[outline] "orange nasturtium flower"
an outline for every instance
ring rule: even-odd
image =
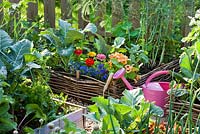
[[[89,51],[88,56],[92,58],[96,56],[96,53],[94,52],[90,52]]]

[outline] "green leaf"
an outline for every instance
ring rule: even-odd
[[[14,129],[16,129],[17,125],[17,123],[16,123],[12,120],[8,118],[1,118],[0,116],[0,132],[6,132],[10,131]]]
[[[34,130],[33,129],[29,127],[25,127],[23,130],[24,133],[29,134],[34,134]]]
[[[117,38],[116,37],[114,41],[114,45],[111,45],[116,48],[120,48],[125,42],[125,38],[123,37],[118,37]]]
[[[170,90],[169,93],[174,95],[176,97],[180,97],[184,95],[188,94],[188,93],[187,89],[172,89],[174,90]]]
[[[111,58],[111,62],[119,69],[123,68],[123,64],[119,63],[118,60],[113,58],[112,60]]]
[[[99,53],[102,53],[107,55],[109,52],[111,48],[111,46],[107,45],[106,42],[102,36],[98,34],[94,34],[99,38],[94,40],[96,41],[96,43],[100,48]]]
[[[163,109],[151,103],[150,108],[150,113],[156,116],[163,117],[164,115],[164,111],[162,110]]]
[[[139,35],[140,31],[139,30],[135,30],[131,32],[130,31],[130,36],[133,37],[137,37]]]
[[[193,74],[192,71],[191,71],[186,68],[182,67],[181,69],[181,73],[185,75],[183,76],[186,76],[188,78],[192,78]]]
[[[12,40],[8,34],[4,31],[0,29],[0,51],[1,51],[6,48],[7,48],[12,45],[13,40]]]
[[[180,67],[183,68],[188,69],[186,70],[192,71],[192,68],[190,64],[190,59],[188,55],[185,54],[181,56],[180,61]]]
[[[116,109],[116,110],[120,115],[124,115],[130,112],[132,109],[131,107],[123,104],[113,104],[115,109]]]
[[[7,71],[6,66],[0,65],[0,78],[1,78],[5,79],[7,76]],[[1,63],[0,62],[0,64],[1,64]]]
[[[24,54],[24,58],[26,63],[31,62],[37,59],[37,58],[34,54],[28,53],[26,54]]]
[[[54,34],[53,30],[50,29],[45,31],[40,32],[40,36],[41,35],[47,39],[53,44],[57,47],[60,46],[62,46],[62,43],[60,39],[57,35]]]
[[[6,111],[8,111],[10,107],[9,106],[9,102],[7,101],[3,101],[1,102],[0,103],[0,117],[4,114],[8,112]]]
[[[133,107],[141,102],[142,99],[144,98],[142,94],[142,91],[139,87],[138,89],[130,90],[132,91],[124,90],[125,91],[121,94],[125,95],[121,97],[120,102],[123,104],[125,104],[129,106]]]
[[[82,40],[84,38],[84,34],[76,30],[69,30],[66,35],[66,39],[65,39],[67,44],[73,43],[74,41],[78,40]]]
[[[71,27],[71,24],[66,21],[65,21],[61,19],[59,19],[59,23],[58,21],[60,29],[64,32],[64,37],[68,31]]]
[[[86,27],[84,28],[83,32],[87,32],[96,33],[97,32],[97,28],[95,24],[91,23],[88,23]]]
[[[116,116],[114,116],[110,114],[106,114],[108,115],[104,116],[103,120],[102,129],[103,130],[108,133],[113,133],[115,131],[116,134],[118,134],[120,130],[120,125],[118,121],[115,117]]]
[[[99,96],[100,97],[93,97],[91,100],[96,103],[97,106],[102,110],[108,112],[106,113],[110,113],[110,108],[112,107],[109,107],[109,105],[108,100],[103,97]]]
[[[58,54],[62,56],[66,56],[67,57],[73,54],[74,50],[74,47],[72,45],[68,48],[59,48],[58,50]]]
[[[96,114],[97,113],[87,113],[89,114],[85,114],[84,116],[89,119],[94,120],[92,121],[99,122],[100,120],[101,119],[97,119]],[[91,112],[91,111],[90,110],[90,112]]]
[[[94,112],[95,113],[94,117],[95,115],[95,120],[100,120],[100,116],[99,109],[97,106],[98,105],[93,104],[95,105],[92,105],[88,106],[88,108],[90,112]]]
[[[200,42],[196,42],[195,44],[195,48],[197,55],[198,60],[200,60]]]
[[[26,112],[26,116],[31,115],[29,114],[35,113],[34,118],[39,118],[45,120],[47,119],[46,115],[44,114],[40,107],[36,104],[28,104],[25,106]]]
[[[33,46],[32,42],[31,42],[28,40],[24,39],[16,43],[12,46],[10,46],[11,50],[12,50],[10,54],[9,52],[9,57],[11,58],[7,59],[10,64],[11,64],[13,68],[12,67],[12,71],[14,71],[21,68],[23,64],[23,58],[25,54],[29,54],[30,53]]]
[[[41,68],[41,66],[35,63],[31,62],[27,63],[26,66],[27,66],[31,69],[34,68],[38,68],[36,69]]]

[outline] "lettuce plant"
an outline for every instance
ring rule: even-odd
[[[123,95],[120,99],[115,99],[111,97],[107,98],[101,97],[102,96],[92,98],[92,101],[96,104],[89,106],[89,109],[90,113],[86,115],[86,117],[91,119],[98,123],[100,127],[98,131],[99,133],[106,134],[131,133],[142,132],[149,128],[148,127],[151,115],[152,116],[159,116],[159,117],[163,116],[163,110],[159,107],[158,107],[151,103],[144,101],[143,95],[141,89],[136,89],[132,91],[124,90]]]

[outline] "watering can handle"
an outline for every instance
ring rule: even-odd
[[[165,74],[169,74],[169,71],[165,70],[161,71],[158,71],[154,73],[148,77],[145,83],[145,85],[149,85],[147,84],[154,78],[161,75]]]

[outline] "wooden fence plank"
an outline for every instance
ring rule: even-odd
[[[34,2],[30,2],[28,3],[27,14],[27,20],[30,21],[35,21],[38,14],[38,3]]]
[[[133,28],[139,28],[140,26],[140,2],[142,1],[138,0],[131,0],[129,6],[129,12],[128,17],[129,15],[128,19],[129,17],[129,21],[131,21],[133,25]]]
[[[15,31],[16,33],[17,29],[15,29],[20,27],[16,27],[16,25],[14,25],[14,21],[16,21],[16,23],[19,19],[21,15],[20,12],[12,12],[12,10],[15,10],[11,8],[10,11],[11,12],[10,16],[11,18],[9,24],[10,30],[9,28],[9,33],[13,33]],[[9,2],[13,3],[17,3],[15,4],[19,3],[20,0],[9,0]]]
[[[86,27],[85,26],[89,23],[87,22],[82,18],[82,12],[81,14],[82,10],[82,9],[81,7],[78,11],[78,28],[82,29]],[[79,4],[81,4],[82,0],[78,0]],[[86,18],[87,20],[87,16],[83,16]]]
[[[17,3],[21,0],[8,0],[12,3]]]
[[[124,14],[123,5],[122,1],[120,0],[112,0],[112,25],[114,26],[121,21],[123,21]]]
[[[49,24],[51,28],[52,26],[54,29],[55,25],[55,0],[44,0],[44,19],[45,23]]]
[[[97,19],[96,23],[95,23],[97,27],[97,30],[98,34],[106,36],[105,33],[106,35],[105,30],[104,28],[100,26],[100,23],[103,21],[104,17],[105,13],[106,15],[106,1],[102,1],[104,2],[101,2],[101,4],[98,4],[96,12],[95,16],[96,14]]]
[[[70,11],[72,11],[71,7],[70,0],[61,0],[61,17],[63,20],[72,18],[72,12]]]
[[[189,20],[188,16],[194,16],[194,1],[188,1],[186,0],[184,4],[185,4],[184,17],[185,18],[181,21],[183,22],[182,25],[182,32],[183,36],[187,36],[191,29],[190,29],[189,25],[190,19]]]
[[[0,21],[2,22],[4,15],[3,8],[1,6],[0,11]],[[4,0],[0,0],[0,5],[3,1]]]

